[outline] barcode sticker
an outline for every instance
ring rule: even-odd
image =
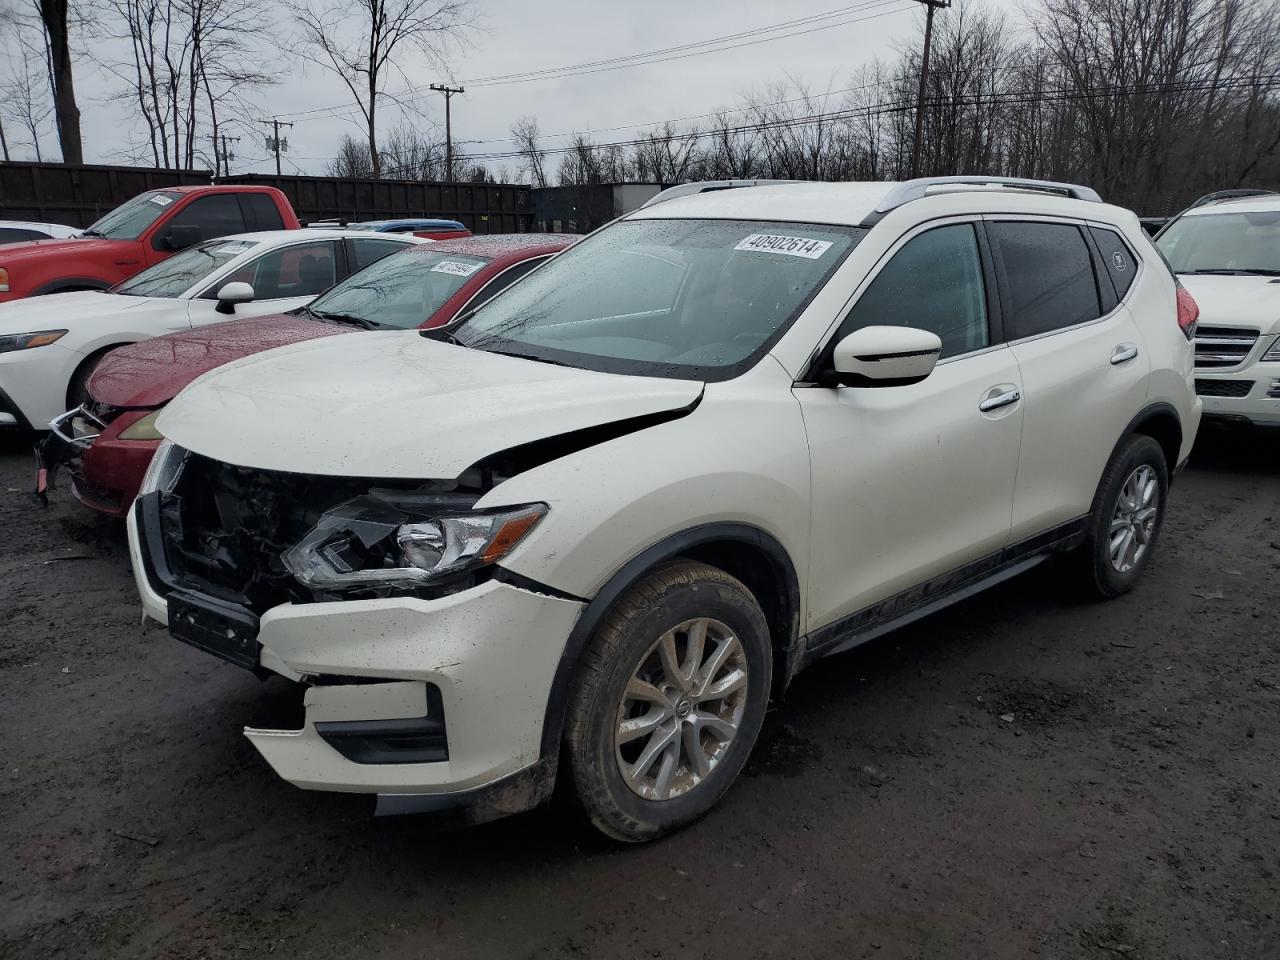
[[[454,261],[442,261],[431,268],[431,272],[439,272],[464,277],[469,276],[481,268],[482,264],[476,264]]]
[[[162,195],[154,195],[149,198],[150,202],[154,203],[163,207],[168,205],[173,202],[172,198]]]
[[[818,259],[832,246],[831,242],[802,237],[767,234],[752,234],[740,241],[733,249],[741,251],[772,253],[811,259]]]

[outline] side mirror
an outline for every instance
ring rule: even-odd
[[[228,282],[217,291],[218,304],[216,308],[217,312],[227,314],[234,314],[236,305],[253,301],[256,296],[253,287],[245,282]]]
[[[891,326],[869,326],[850,333],[836,345],[833,356],[834,380],[838,385],[867,387],[908,385],[922,381],[931,374],[939,358],[942,347],[941,339],[932,332],[909,327]]]
[[[194,245],[202,240],[201,227],[193,225],[172,225],[160,237],[160,248],[173,252],[179,251]]]

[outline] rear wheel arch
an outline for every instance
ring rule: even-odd
[[[631,587],[665,562],[682,559],[702,562],[723,570],[741,581],[757,599],[768,621],[775,660],[772,696],[776,698],[784,692],[799,652],[797,642],[800,613],[799,579],[789,554],[776,538],[755,526],[741,523],[711,523],[680,532],[654,544],[627,562],[611,577],[588,604],[572,630],[556,670],[546,708],[541,740],[542,757],[558,756],[570,694],[582,652],[611,607]]]
[[[1164,454],[1169,475],[1172,477],[1178,466],[1183,439],[1183,433],[1181,423],[1176,411],[1171,405],[1162,403],[1146,408],[1130,426],[1125,434],[1143,434],[1149,436],[1159,444]]]

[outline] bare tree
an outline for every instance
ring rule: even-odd
[[[56,123],[63,163],[83,164],[83,155],[80,125],[80,113],[75,96],[69,29],[69,0],[35,0],[47,43],[49,75],[53,96]]]
[[[533,116],[523,116],[512,125],[511,132],[515,148],[522,162],[522,169],[528,176],[530,181],[534,187],[542,188],[548,185],[545,164],[545,153],[540,146],[540,133],[538,121]]]
[[[339,145],[337,156],[328,165],[326,171],[328,176],[346,178],[367,178],[372,176],[372,162],[366,145],[359,142],[345,133]]]
[[[37,162],[43,160],[41,141],[47,122],[53,111],[53,104],[47,84],[47,76],[40,34],[28,20],[14,16],[5,20],[5,55],[8,62],[6,71],[0,78],[0,117],[9,120],[22,132],[22,137],[14,137],[15,145],[30,145]],[[5,142],[5,159],[8,159],[8,146]]]
[[[415,50],[425,56],[429,64],[444,67],[451,46],[463,41],[473,22],[469,0],[294,0],[289,6],[297,25],[300,55],[337,75],[347,89],[363,117],[374,178],[382,176],[377,134],[377,114],[379,103],[386,99],[403,101],[385,90],[391,73],[403,75],[400,58]]]

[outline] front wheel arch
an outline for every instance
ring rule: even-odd
[[[116,348],[129,345],[131,341],[123,341],[113,343],[97,348],[83,358],[77,366],[68,382],[66,394],[66,409],[71,409],[80,405],[87,396],[87,382],[91,375],[105,355]]]
[[[775,658],[773,697],[781,696],[799,660],[800,589],[794,563],[781,543],[770,534],[750,524],[725,522],[706,524],[677,533],[645,549],[621,567],[586,606],[570,634],[558,664],[547,701],[541,739],[541,756],[558,757],[572,684],[583,650],[615,601],[632,586],[664,562],[679,558],[701,561],[720,568],[743,581],[756,597],[769,623]]]

